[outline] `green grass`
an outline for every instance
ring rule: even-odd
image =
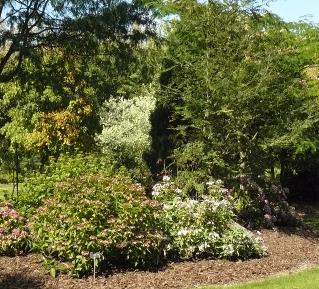
[[[232,285],[201,287],[196,289],[319,289],[319,267],[316,267],[299,272],[281,276],[264,279],[257,281],[249,282],[240,284]]]
[[[308,226],[317,230],[319,230],[319,218],[318,214],[314,214],[306,216],[305,216],[303,220],[304,224],[308,225]]]
[[[12,183],[8,183],[10,184],[0,184],[0,200],[3,200],[4,198],[4,194],[6,194],[11,195],[12,193],[13,186]]]
[[[4,195],[7,194],[10,198],[12,195],[13,185],[12,183],[6,184],[1,184],[0,182],[0,201],[3,200],[4,200]],[[19,183],[19,191],[20,193],[20,189],[23,187],[23,183]]]

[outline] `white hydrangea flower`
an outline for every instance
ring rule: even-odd
[[[210,232],[208,235],[209,238],[213,240],[217,239],[221,236],[216,232]]]
[[[170,177],[166,175],[164,175],[162,180],[164,181],[162,182],[169,182],[170,181]]]
[[[161,191],[156,190],[152,190],[151,194],[154,198],[155,197],[159,196],[160,192]]]
[[[177,235],[180,236],[185,236],[190,232],[185,228],[183,228],[177,232]]]
[[[216,183],[213,181],[210,181],[206,182],[206,185],[209,186],[209,187],[214,185]]]
[[[200,252],[204,252],[205,250],[205,244],[200,244],[198,248]]]
[[[219,180],[216,180],[215,184],[216,182],[216,185],[223,185],[223,181],[221,179],[217,179]]]

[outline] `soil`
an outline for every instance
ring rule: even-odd
[[[43,266],[41,256],[33,254],[25,256],[9,257],[0,257],[0,289],[7,289],[112,289],[173,289],[178,288],[185,289],[203,285],[236,283],[277,274],[283,272],[292,272],[319,264],[319,231],[307,229],[287,229],[265,230],[255,233],[263,239],[268,252],[267,256],[262,258],[243,261],[213,260],[198,260],[170,263],[156,271],[121,271],[111,270],[106,274],[98,276],[95,281],[92,277],[80,279],[75,279],[65,275],[61,275],[57,278],[52,278]],[[319,219],[319,206],[307,206],[303,205],[296,208],[300,219],[309,216],[314,216]]]
[[[92,277],[81,279],[74,279],[68,276],[60,276],[56,279],[52,278],[42,266],[41,256],[37,255],[33,255],[13,257],[0,257],[0,289],[7,289],[103,289],[135,289],[190,288],[198,285],[221,284],[236,282],[263,277],[285,271],[293,271],[317,264],[319,264],[319,235],[306,230],[280,230],[276,231],[270,230],[264,230],[260,232],[269,253],[268,257],[243,261],[211,260],[200,260],[170,263],[156,272],[142,271],[126,271],[122,272],[116,271],[110,272],[106,275],[97,277],[95,282]]]

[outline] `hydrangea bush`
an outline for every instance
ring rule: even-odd
[[[25,253],[29,251],[31,246],[31,239],[28,225],[25,218],[24,218],[14,209],[12,205],[8,203],[2,202],[0,205],[0,255],[7,255],[11,256],[20,254]]]
[[[37,208],[40,207],[45,199],[53,195],[56,184],[68,179],[80,176],[86,173],[97,173],[101,171],[112,174],[115,170],[119,173],[120,170],[118,165],[106,155],[98,154],[100,155],[90,154],[78,154],[76,155],[61,155],[58,160],[51,159],[50,163],[46,167],[44,172],[35,174],[25,181],[23,188],[22,186],[20,197],[15,201],[15,205],[25,216],[32,216]],[[121,173],[126,174],[125,170],[121,167]]]
[[[163,182],[157,183],[153,188],[152,194],[155,199],[160,200],[163,204],[162,216],[163,222],[170,237],[170,242],[167,248],[167,253],[186,258],[205,256],[220,258],[239,258],[243,259],[251,257],[258,257],[264,255],[265,251],[262,246],[254,236],[248,231],[234,222],[233,206],[227,190],[223,187],[223,183],[219,180],[215,181],[210,181],[206,183],[209,195],[203,196],[197,200],[186,197],[181,190],[169,178],[164,177]]]
[[[104,264],[120,263],[138,267],[156,265],[159,261],[166,245],[167,239],[161,228],[161,223],[159,217],[159,203],[147,198],[141,185],[133,184],[127,177],[101,174],[88,174],[73,178],[57,183],[52,196],[46,199],[31,220],[31,227],[35,249],[43,254],[47,259],[52,270],[67,272],[77,276],[92,272],[93,261],[90,257],[90,252],[99,252],[101,256],[98,265],[99,269]]]

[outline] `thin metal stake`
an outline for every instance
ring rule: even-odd
[[[96,260],[97,258],[101,258],[101,253],[97,252],[98,253],[91,252],[90,254],[90,258],[92,258],[94,263],[93,274],[93,279],[95,282],[96,276]]]
[[[94,263],[94,280],[95,282],[96,274],[96,257],[95,254],[93,259]]]

